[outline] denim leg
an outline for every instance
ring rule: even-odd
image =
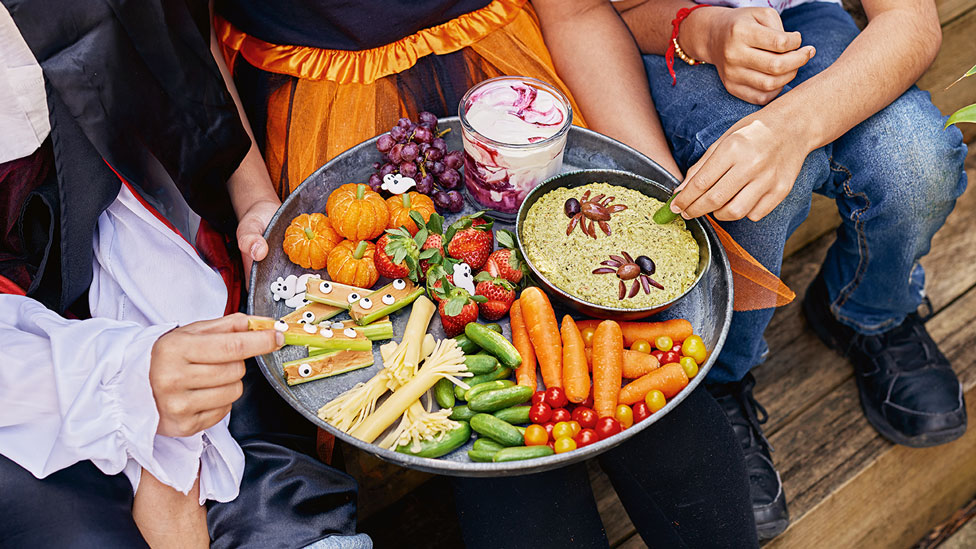
[[[913,87],[890,105],[854,128],[835,142],[831,164],[835,175],[832,185],[843,223],[837,232],[837,239],[828,252],[823,269],[834,315],[842,322],[865,334],[880,333],[900,324],[907,314],[916,310],[924,295],[924,273],[918,261],[929,251],[932,237],[943,224],[968,183],[963,166],[967,150],[957,127],[943,128],[945,119],[931,101],[928,93]]]

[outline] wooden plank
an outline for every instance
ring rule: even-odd
[[[976,64],[976,41],[972,38],[976,29],[976,9],[971,9],[965,14],[948,24],[943,30],[943,42],[940,52],[930,67],[918,82],[919,87],[931,91],[933,103],[946,115],[964,106],[976,102],[976,78],[972,77],[965,79],[947,90],[945,88]],[[965,128],[970,136],[972,128]]]
[[[976,1],[972,0],[937,0],[936,4],[939,15],[940,23],[943,27],[957,18],[976,7]]]

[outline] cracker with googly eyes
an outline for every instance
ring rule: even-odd
[[[361,288],[319,278],[309,278],[306,285],[306,291],[305,296],[307,300],[340,308],[344,310],[349,310],[352,304],[371,292],[371,290]]]
[[[337,350],[341,349],[359,351],[368,351],[372,349],[372,344],[365,334],[351,328],[340,330],[333,330],[329,327],[295,322],[288,322],[265,317],[250,316],[248,320],[248,330],[267,330],[274,329],[284,333],[285,345],[299,345],[313,347],[326,350]]]
[[[284,377],[287,384],[291,386],[360,369],[371,366],[374,362],[373,353],[369,351],[336,350],[284,363],[282,365]]]
[[[351,318],[361,326],[365,326],[410,304],[425,292],[423,288],[418,286],[408,279],[395,279],[390,283],[364,297],[352,305],[349,312]]]

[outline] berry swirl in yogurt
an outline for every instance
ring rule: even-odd
[[[492,210],[501,217],[513,218],[527,193],[543,180],[560,171],[567,133],[572,119],[572,109],[566,97],[556,89],[538,80],[522,77],[498,77],[481,83],[470,90],[461,101],[460,112],[465,160],[465,187],[470,198],[480,207]]]

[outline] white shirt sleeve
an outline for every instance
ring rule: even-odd
[[[0,4],[0,129],[0,163],[6,162],[29,155],[37,149],[50,132],[50,125],[42,70],[17,28],[6,7]]]

